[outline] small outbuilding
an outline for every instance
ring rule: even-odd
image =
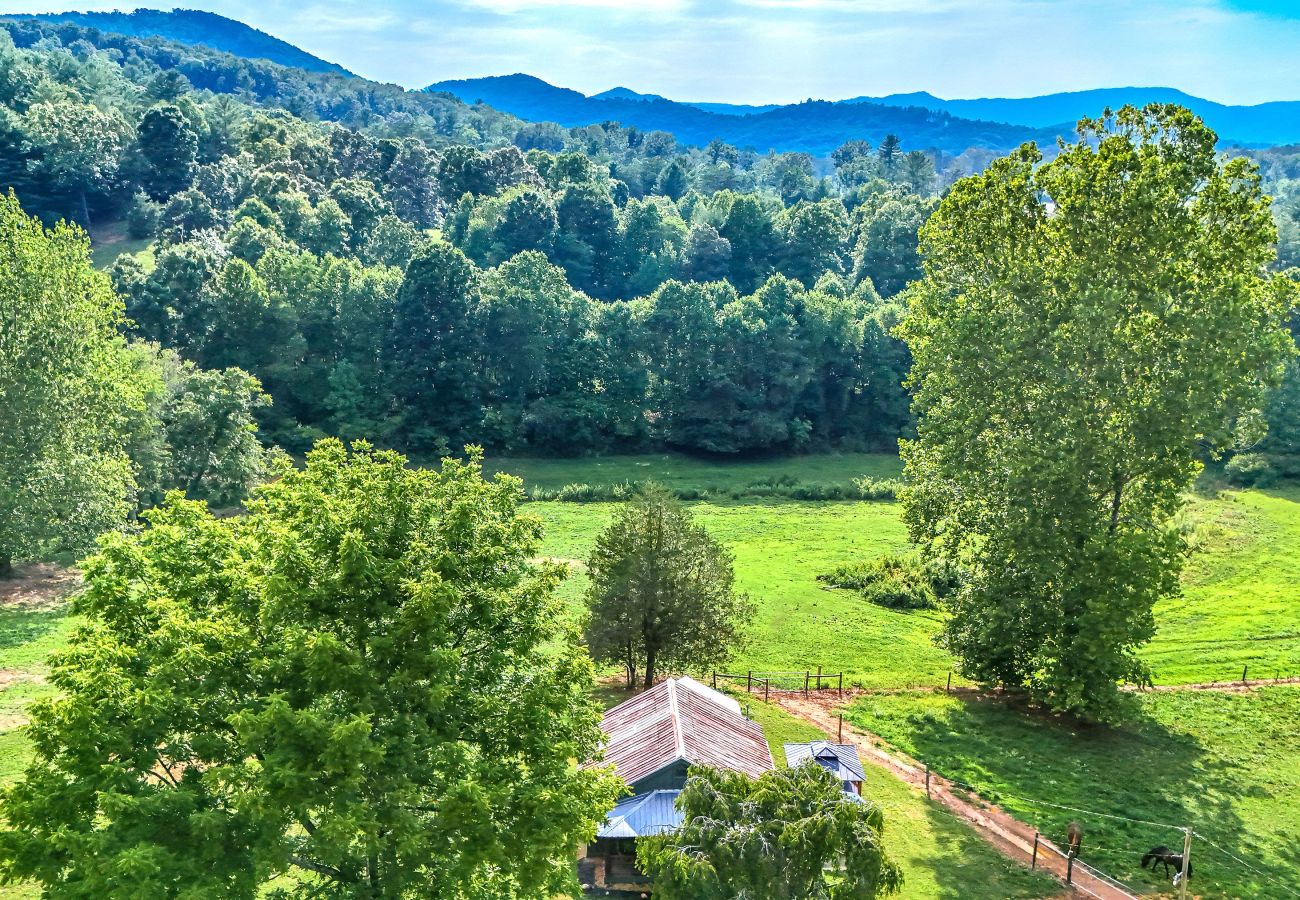
[[[785,743],[784,748],[787,764],[791,767],[807,763],[814,763],[823,767],[833,774],[841,783],[845,792],[860,797],[865,776],[864,770],[856,749],[853,745],[837,744],[824,741],[815,741],[804,743]]]

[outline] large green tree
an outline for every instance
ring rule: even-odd
[[[273,886],[282,897],[546,899],[576,887],[571,848],[590,838],[621,786],[605,769],[578,767],[599,749],[599,715],[590,698],[593,670],[555,594],[558,568],[533,562],[540,550],[541,522],[518,512],[520,482],[504,476],[485,482],[478,461],[445,461],[439,471],[410,468],[400,455],[325,441],[309,454],[305,469],[285,469],[240,518],[214,519],[202,505],[173,495],[138,535],[113,534],[86,566],[86,589],[77,606],[86,623],[55,661],[51,677],[60,695],[33,708],[31,730],[37,756],[22,780],[4,793],[5,826],[0,833],[0,879],[33,879],[53,897],[255,898]]]
[[[141,119],[136,138],[140,162],[140,178],[145,189],[156,200],[162,200],[189,186],[193,179],[198,151],[198,137],[180,108],[172,104],[162,104],[147,111]]]
[[[753,603],[733,589],[734,575],[731,554],[699,525],[685,508],[658,485],[647,485],[621,509],[607,529],[598,537],[588,565],[590,617],[586,629],[587,641],[596,660],[623,665],[630,687],[642,671],[645,687],[650,687],[661,670],[703,669],[722,663],[742,644],[744,628],[753,612]]]
[[[1020,688],[1056,709],[1101,719],[1118,714],[1120,681],[1144,682],[1149,676],[1136,651],[1154,633],[1153,604],[1177,593],[1184,547],[1172,521],[1204,455],[1231,445],[1291,350],[1282,321],[1291,301],[1292,282],[1267,274],[1275,231],[1255,170],[1247,160],[1220,161],[1213,132],[1182,107],[1154,106],[1080,122],[1080,139],[1046,165],[1029,144],[954,187],[921,233],[926,278],[913,288],[902,333],[911,347],[918,437],[903,446],[909,480],[904,513],[912,535],[930,551],[955,561],[963,577],[942,636],[966,675],[979,682]]]
[[[51,231],[24,214],[12,193],[0,198],[0,386],[0,576],[8,575],[15,560],[52,549],[81,549],[92,543],[94,536],[124,519],[133,482],[125,445],[130,413],[143,407],[140,392],[125,375],[128,368],[118,331],[123,309],[106,276],[90,267],[88,238],[81,230],[63,223]]]
[[[815,764],[776,770],[756,779],[738,773],[708,769],[693,769],[677,802],[685,817],[682,828],[637,841],[638,864],[654,881],[655,897],[671,900],[864,900],[895,893],[902,884],[902,872],[883,850],[884,815],[879,805],[847,794],[833,774]]]

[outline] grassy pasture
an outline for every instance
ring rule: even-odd
[[[153,265],[152,239],[148,238],[143,239],[131,238],[128,234],[125,221],[115,221],[93,226],[90,233],[91,239],[91,261],[93,266],[99,269],[107,269],[122,254],[142,254],[141,261],[150,270]]]
[[[693,489],[725,491],[743,488],[763,479],[790,477],[806,482],[848,482],[857,477],[896,478],[901,475],[901,462],[892,454],[844,453],[791,458],[747,460],[704,459],[677,454],[650,454],[570,459],[531,458],[488,458],[485,467],[491,472],[503,471],[523,477],[527,485],[553,489],[574,483],[607,485],[628,482],[655,481],[671,489]]]
[[[843,669],[853,683],[868,687],[933,686],[944,682],[952,659],[931,643],[940,621],[936,613],[891,611],[863,602],[850,592],[826,590],[815,578],[839,563],[907,548],[896,504],[882,502],[765,500],[748,499],[692,503],[696,516],[736,554],[737,585],[757,601],[759,611],[750,646],[734,664],[738,669],[796,669],[823,664],[829,672]],[[1300,519],[1300,488],[1291,490],[1227,492],[1213,499],[1193,498],[1184,526],[1193,547],[1184,579],[1184,596],[1157,606],[1157,636],[1142,652],[1158,685],[1238,679],[1245,665],[1251,678],[1300,673]],[[789,475],[804,481],[843,482],[863,474],[894,478],[898,460],[877,454],[846,454],[779,461],[727,463],[666,455],[580,460],[496,460],[489,467],[521,475],[527,483],[554,489],[574,482],[609,483],[652,478],[675,488],[741,488],[759,479]],[[546,555],[582,562],[613,513],[613,504],[533,503],[527,508],[546,522]],[[576,603],[585,585],[578,566],[576,575],[563,589]]]
[[[1035,875],[1004,857],[972,832],[967,825],[937,803],[933,803],[888,772],[868,765],[864,794],[885,810],[885,847],[904,870],[904,886],[899,898],[942,898],[946,900],[1009,900],[1055,896],[1061,892],[1053,879]],[[778,766],[784,765],[784,743],[824,739],[831,736],[776,706],[741,697],[752,717],[762,725]]]
[[[1027,713],[993,699],[964,699],[935,692],[874,695],[857,700],[845,718],[877,734],[945,776],[973,785],[979,793],[1061,843],[1068,823],[1076,820],[1086,829],[1082,859],[1148,894],[1170,889],[1168,880],[1138,867],[1142,853],[1159,843],[1181,850],[1181,831],[1040,805],[1039,800],[1104,814],[1192,828],[1260,871],[1256,874],[1206,842],[1194,839],[1192,893],[1203,898],[1286,898],[1300,895],[1300,689],[1282,686],[1237,693],[1214,691],[1159,692],[1140,696],[1140,716],[1122,728],[1084,727],[1041,714]]]

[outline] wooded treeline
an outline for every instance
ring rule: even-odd
[[[132,332],[210,368],[238,367],[256,376],[275,401],[257,412],[263,440],[300,452],[322,435],[365,436],[423,455],[474,441],[496,450],[563,454],[656,447],[727,454],[793,452],[829,447],[892,449],[911,424],[902,382],[910,363],[906,347],[890,333],[904,306],[898,294],[921,273],[916,234],[936,203],[934,159],[891,138],[877,147],[853,140],[821,162],[802,154],[761,154],[715,141],[703,148],[681,147],[671,135],[608,124],[570,129],[520,121],[487,107],[332,73],[309,72],[172,42],[31,21],[4,21],[0,50],[0,176],[30,213],[91,224],[125,221],[134,237],[153,241],[151,254],[121,257],[111,274],[126,303]],[[1299,470],[1295,370],[1269,406],[1271,436],[1231,470],[1240,482],[1260,482]],[[1278,187],[1281,261],[1294,258],[1294,153],[1257,151],[1268,183]]]
[[[906,349],[888,333],[901,308],[891,298],[918,272],[915,233],[931,207],[929,159],[888,141],[878,149],[857,141],[836,152],[836,175],[819,179],[806,155],[760,157],[720,144],[683,152],[668,135],[612,126],[560,131],[549,144],[536,127],[519,125],[519,142],[488,149],[388,136],[396,112],[365,132],[196,90],[159,55],[166,49],[261,72],[266,66],[203,50],[102,35],[48,25],[35,43],[23,23],[9,26],[33,49],[2,48],[9,144],[22,150],[5,175],[29,211],[91,220],[123,216],[133,236],[154,241],[150,255],[121,257],[111,271],[135,336],[172,348],[205,368],[237,367],[256,376],[275,401],[258,413],[265,439],[301,451],[324,434],[365,436],[423,454],[477,442],[496,449],[567,453],[666,446],[717,453],[787,452],[830,446],[891,448],[906,423]],[[298,73],[310,85],[334,84],[338,76]],[[71,46],[57,46],[57,36],[80,35]]]

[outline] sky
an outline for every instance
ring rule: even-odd
[[[1170,86],[1219,102],[1243,104],[1300,97],[1300,0],[638,0],[335,0],[183,0],[182,4],[240,19],[367,77],[417,88],[444,79],[525,72],[589,94],[619,85],[680,100],[746,103],[779,103],[925,90],[944,98],[1023,96],[1100,87]],[[121,4],[84,0],[61,6],[48,0],[0,0],[0,12],[131,9],[148,1]]]

